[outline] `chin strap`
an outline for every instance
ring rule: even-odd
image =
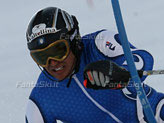
[[[43,72],[44,75],[49,79],[52,80],[52,81],[57,82],[56,80],[52,79],[51,77],[47,76],[50,75],[51,76],[45,69],[43,70],[40,65],[37,64],[42,73]],[[45,71],[44,70],[45,70]],[[45,72],[46,71],[46,72]],[[48,74],[48,75],[47,74]]]
[[[79,71],[80,61],[80,57],[76,57],[77,59],[75,65],[74,71],[72,73],[69,78],[69,80],[67,84],[67,88],[69,88],[70,84],[71,84],[72,76]]]
[[[68,89],[71,83],[72,77],[75,73],[76,72],[74,72],[70,75],[69,80],[67,84],[67,87]]]

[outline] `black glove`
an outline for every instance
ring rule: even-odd
[[[128,85],[130,78],[130,73],[124,68],[119,66],[115,63],[111,61],[103,60],[101,61],[99,61],[91,63],[86,66],[84,70],[84,80],[85,78],[84,85],[85,87],[95,89],[122,89]]]
[[[109,82],[109,78],[110,80],[109,76],[106,75],[101,72],[99,72],[94,70],[92,71],[87,71],[85,77],[86,75],[85,79],[86,77],[90,82],[92,85],[100,86],[105,87]]]

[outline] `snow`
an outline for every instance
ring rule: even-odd
[[[100,0],[93,0],[94,5],[88,5],[87,3],[93,3],[91,2],[87,2],[87,0],[71,0],[67,1],[61,0],[18,0],[12,1],[6,0],[1,2],[0,7],[0,13],[1,17],[0,24],[0,44],[0,77],[1,81],[0,98],[1,96],[0,105],[0,122],[7,123],[20,123],[24,122],[24,116],[28,97],[39,75],[40,71],[29,55],[29,52],[27,48],[25,34],[28,23],[32,16],[40,9],[50,6],[54,6],[59,7],[65,10],[74,15],[78,18],[80,25],[80,30],[82,35],[102,29],[106,29],[116,31],[116,27],[115,23],[112,9],[110,1]],[[164,43],[163,39],[164,19],[164,0],[120,0],[120,3],[122,11],[126,29],[128,36],[129,41],[137,47],[145,49],[151,53],[154,57],[154,69],[164,69],[164,58],[163,51]],[[148,77],[145,82],[160,92],[164,92],[164,75],[157,75]]]

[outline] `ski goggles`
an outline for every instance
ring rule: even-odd
[[[39,65],[43,67],[46,67],[47,66],[50,59],[52,59],[58,61],[62,61],[68,56],[69,52],[69,44],[67,40],[61,39],[63,40],[58,40],[53,43],[52,43],[43,49],[32,50],[31,49],[30,54],[35,62]]]

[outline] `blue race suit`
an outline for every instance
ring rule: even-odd
[[[136,123],[146,123],[147,119],[144,114],[141,104],[136,94],[136,92],[132,82],[130,82],[129,86],[121,90],[100,90],[86,89],[83,85],[84,78],[83,77],[83,71],[85,66],[90,63],[99,60],[111,60],[115,62],[119,65],[124,67],[128,69],[123,52],[121,44],[118,38],[118,34],[104,30],[102,30],[82,37],[82,41],[84,44],[84,48],[82,52],[80,64],[79,72],[73,75],[69,89],[66,87],[69,80],[69,78],[59,82],[51,76],[42,72],[40,75],[36,85],[33,89],[31,93],[27,107],[26,118],[26,123],[56,123],[57,119],[63,122],[74,123]],[[143,84],[145,91],[149,101],[158,123],[164,123],[164,94],[156,92],[154,89],[145,84]],[[130,44],[134,59],[137,69],[152,70],[153,64],[153,57],[146,50],[138,49]],[[54,81],[50,80],[47,76],[51,77]],[[142,77],[141,80],[144,81],[146,77]]]

